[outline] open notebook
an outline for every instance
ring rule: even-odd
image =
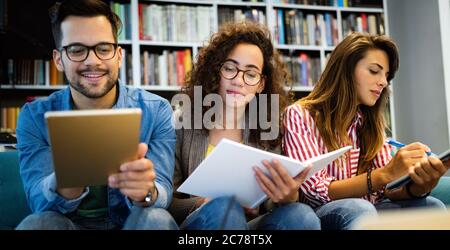
[[[181,186],[176,190],[180,192],[203,197],[214,198],[222,196],[235,196],[239,203],[244,206],[254,208],[263,202],[267,197],[257,183],[254,171],[252,167],[257,166],[267,174],[269,174],[261,162],[264,160],[278,159],[286,169],[291,176],[296,176],[310,164],[314,165],[308,176],[310,176],[325,167],[331,162],[351,148],[351,145],[326,154],[321,155],[304,162],[297,161],[288,157],[264,151],[226,139],[222,139],[211,154],[206,158],[202,162]]]

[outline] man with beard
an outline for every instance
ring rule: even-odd
[[[56,4],[50,9],[52,27],[56,48],[53,52],[53,58],[58,70],[64,72],[69,84],[67,88],[53,93],[47,98],[24,105],[19,118],[17,132],[21,174],[29,205],[33,212],[18,225],[17,229],[177,229],[176,223],[165,209],[170,202],[172,193],[172,179],[174,164],[175,133],[171,123],[172,108],[166,100],[143,90],[126,87],[117,80],[122,57],[122,50],[117,43],[117,34],[121,26],[120,20],[105,3],[99,0],[69,0]],[[119,173],[109,176],[108,185],[73,188],[57,188],[48,135],[43,114],[47,111],[85,109],[113,109],[131,108],[142,108],[141,139],[145,142],[138,145],[138,159],[118,166]],[[73,131],[79,133],[84,131]]]

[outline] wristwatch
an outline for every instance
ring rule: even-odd
[[[134,201],[133,204],[135,204],[139,206],[145,207],[153,205],[156,201],[157,196],[158,192],[158,191],[155,185],[154,189],[150,190],[146,196],[145,197],[143,201],[138,202]]]
[[[145,195],[144,202],[149,204],[151,203],[152,205],[154,202],[153,200],[152,202],[153,194],[152,196],[153,190],[150,190],[146,196]],[[156,193],[156,188],[154,190]]]
[[[156,202],[158,191],[155,185],[154,188],[151,190],[149,192],[145,198],[144,197],[144,202],[149,206],[153,205]]]

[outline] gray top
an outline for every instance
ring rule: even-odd
[[[204,159],[208,147],[209,139],[208,131],[200,129],[185,129],[181,128],[176,130],[176,136],[177,138],[175,156],[175,166],[173,182],[174,184],[174,189],[173,200],[168,210],[180,225],[188,215],[195,210],[195,204],[200,198],[187,195],[187,194],[176,192],[178,188],[198,166]],[[258,146],[249,142],[250,130],[246,127],[243,133],[243,140],[244,144],[258,148]],[[280,154],[279,146],[277,149],[271,152]],[[265,204],[264,208],[272,207],[269,204]]]

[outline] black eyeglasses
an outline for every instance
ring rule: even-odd
[[[261,80],[261,79],[265,76],[255,70],[242,70],[240,69],[235,65],[231,63],[223,63],[220,69],[220,75],[226,79],[231,80],[235,78],[239,73],[239,72],[243,72],[243,79],[245,84],[252,86],[257,85]]]
[[[93,50],[96,56],[101,60],[107,60],[111,59],[115,56],[118,45],[115,43],[100,43],[93,46],[88,46],[78,43],[74,43],[63,47],[59,50],[65,50],[67,56],[71,61],[78,62],[82,62],[86,60],[89,55],[90,50]]]

